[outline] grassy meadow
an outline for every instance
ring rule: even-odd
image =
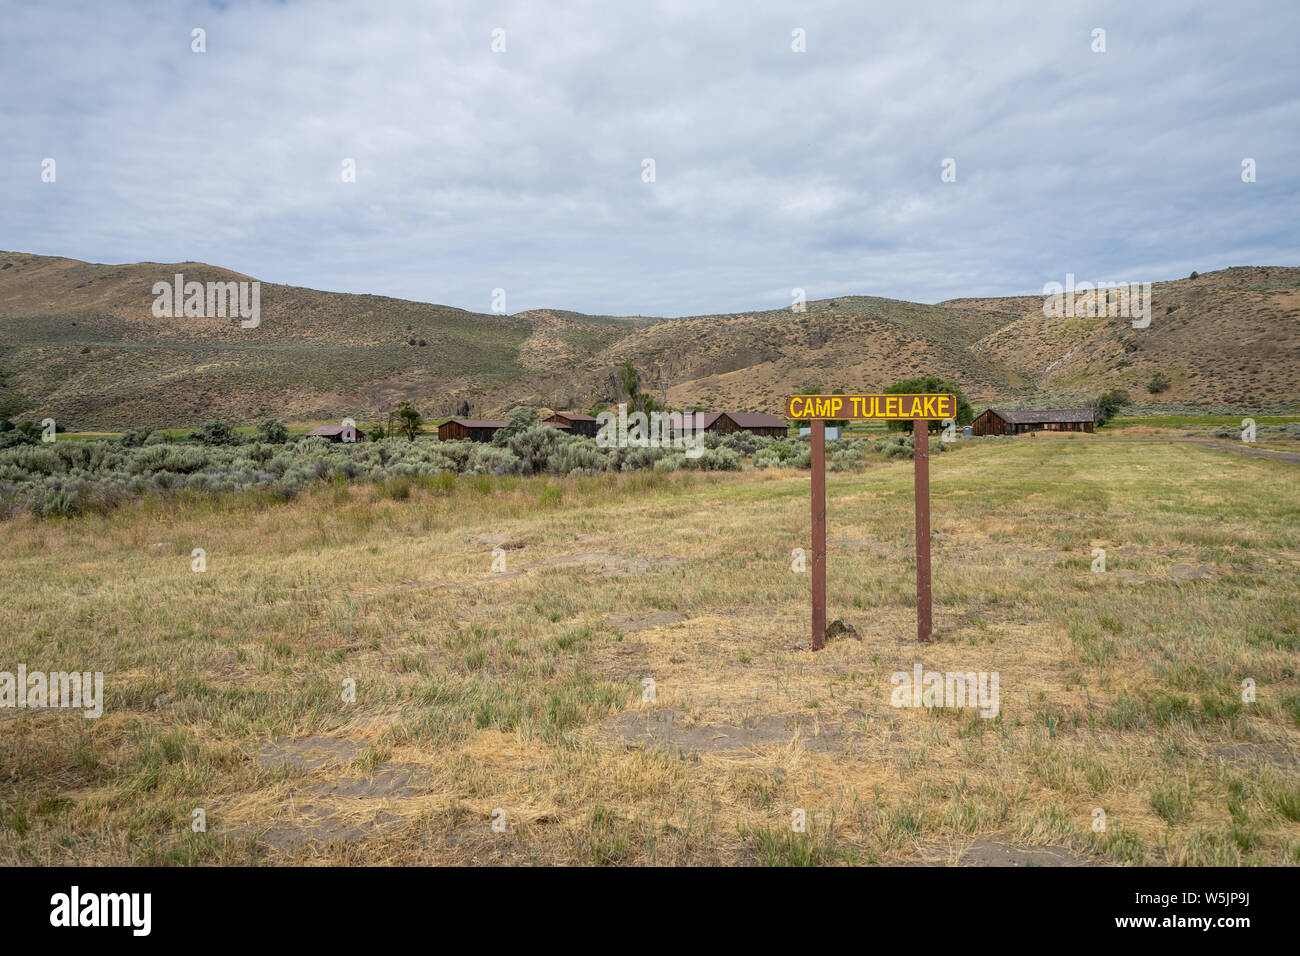
[[[0,670],[103,670],[105,714],[0,709],[0,864],[548,863],[585,864],[873,864],[974,862],[981,851],[1098,864],[1300,864],[1300,472],[1295,465],[1187,444],[1111,442],[1095,436],[1040,437],[968,446],[932,459],[935,645],[915,645],[911,462],[882,460],[828,476],[829,612],[859,632],[809,651],[809,576],[792,571],[792,550],[809,545],[808,471],[642,472],[563,478],[478,475],[413,485],[319,483],[288,502],[255,493],[142,497],[109,512],[46,520],[24,513],[0,524]],[[993,719],[969,709],[891,707],[892,673],[925,670],[999,673],[1001,706]],[[204,549],[207,570],[192,571],[193,549]],[[806,813],[806,832],[791,831],[795,810]],[[1105,549],[1106,571],[1093,571],[1096,548]]]

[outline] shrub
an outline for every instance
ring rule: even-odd
[[[515,475],[522,474],[524,470],[524,463],[508,449],[486,444],[476,444],[466,463],[465,473],[471,475]]]
[[[0,449],[8,448],[23,445],[34,445],[38,443],[36,438],[23,431],[17,429],[13,429],[0,434]]]
[[[12,449],[5,457],[5,461],[21,473],[32,473],[42,475],[50,475],[62,470],[62,460],[48,448],[22,446]]]
[[[794,440],[780,440],[772,443],[756,452],[753,457],[753,465],[757,468],[779,467],[796,468],[811,467],[811,444]]]
[[[52,516],[106,508],[128,498],[161,491],[220,492],[257,489],[269,500],[294,497],[304,486],[321,481],[373,480],[378,495],[404,499],[416,487],[447,494],[459,487],[458,474],[467,476],[466,486],[488,491],[509,486],[509,482],[492,480],[525,474],[588,475],[614,469],[636,474],[638,480],[664,481],[663,475],[680,470],[696,471],[739,470],[742,466],[741,449],[753,446],[756,467],[808,467],[811,449],[807,441],[736,434],[732,436],[711,435],[701,457],[688,459],[681,448],[602,448],[586,437],[572,436],[537,422],[518,432],[503,446],[463,441],[443,442],[389,438],[363,444],[333,444],[292,435],[283,443],[261,439],[278,437],[279,429],[263,422],[254,437],[238,440],[223,423],[214,422],[194,431],[213,443],[172,443],[165,434],[140,430],[116,439],[43,445],[20,426],[0,436],[19,435],[23,443],[0,451],[0,515],[23,511]],[[832,468],[858,457],[862,443],[832,443]],[[516,415],[519,422],[536,418],[527,408]],[[229,432],[230,444],[218,444]]]
[[[507,425],[497,430],[492,437],[492,444],[498,446],[505,446],[515,435],[528,430],[535,426],[540,424],[540,417],[535,409],[528,407],[522,407],[513,411],[507,421]]]
[[[398,475],[379,482],[378,487],[380,495],[396,500],[405,500],[410,497],[411,489],[411,478],[406,475]]]
[[[741,457],[735,452],[727,448],[706,449],[698,458],[690,458],[683,454],[680,466],[687,469],[711,471],[715,470],[726,471],[740,471],[742,466]]]
[[[282,444],[288,439],[288,428],[284,423],[274,418],[266,418],[257,425],[257,434],[261,440],[270,444]]]
[[[545,471],[548,460],[561,444],[563,439],[560,432],[550,425],[536,424],[514,435],[508,439],[507,445],[511,453],[524,463],[524,473],[536,473]]]
[[[75,492],[62,489],[57,489],[47,492],[39,508],[42,517],[70,517],[78,511],[78,500]]]
[[[229,444],[234,440],[234,433],[230,426],[222,421],[213,419],[202,424],[199,428],[188,435],[189,439],[210,446],[217,446]]]
[[[582,474],[592,474],[606,470],[611,462],[604,451],[589,441],[574,441],[561,443],[546,461],[546,470],[555,475],[570,475],[576,472]]]
[[[661,447],[629,447],[614,449],[615,459],[619,471],[626,472],[653,467],[660,460],[673,454],[672,449]]]
[[[861,466],[866,452],[871,449],[871,445],[864,440],[856,441],[842,441],[833,443],[833,448],[828,445],[828,450],[830,462],[829,466],[831,471],[840,471],[853,469]]]
[[[873,449],[878,453],[883,455],[888,461],[902,458],[911,458],[913,449],[911,437],[890,436],[883,438],[877,439],[872,442]]]
[[[722,437],[717,443],[716,447],[728,449],[746,456],[752,455],[759,450],[770,446],[778,440],[768,436],[763,436],[741,430]]]
[[[1100,427],[1113,418],[1120,408],[1129,404],[1131,400],[1127,391],[1121,390],[1113,390],[1104,393],[1091,403],[1095,416],[1096,425]]]
[[[127,466],[127,472],[134,474],[142,474],[150,472],[165,472],[188,473],[200,470],[209,463],[209,454],[200,448],[169,445],[154,445],[135,450]]]

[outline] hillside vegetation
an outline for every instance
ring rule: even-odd
[[[107,265],[0,251],[0,417],[37,420],[52,416],[63,428],[88,429],[193,425],[213,417],[249,422],[271,414],[290,420],[374,419],[401,400],[411,400],[429,415],[498,415],[520,403],[557,408],[585,408],[618,397],[617,368],[629,358],[642,370],[647,388],[672,405],[779,411],[784,397],[808,384],[873,391],[911,375],[934,374],[958,382],[973,401],[1077,402],[1117,387],[1146,399],[1148,382],[1162,381],[1157,402],[1285,411],[1300,400],[1300,269],[1242,267],[1154,285],[1151,327],[1133,330],[1127,318],[1046,318],[1040,297],[961,299],[932,306],[866,296],[808,302],[807,312],[776,311],[671,318],[591,316],[553,309],[501,316],[378,296],[332,293],[263,282],[260,326],[244,330],[234,318],[155,318],[152,285],[182,272],[187,281],[248,281],[252,278],[202,263]]]

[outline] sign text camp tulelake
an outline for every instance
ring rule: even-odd
[[[917,593],[917,635],[919,643],[930,643],[932,639],[928,438],[930,420],[956,420],[957,398],[950,394],[870,394],[866,395],[794,395],[789,398],[786,409],[788,418],[810,420],[812,444],[812,633],[814,650],[820,650],[824,645],[826,608],[825,420],[912,420],[914,441],[914,492],[916,537]]]

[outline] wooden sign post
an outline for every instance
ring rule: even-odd
[[[873,394],[869,395],[798,395],[789,397],[786,410],[788,419],[808,419],[811,425],[812,513],[812,650],[820,650],[824,645],[826,622],[826,580],[825,420],[850,420],[909,419],[913,421],[915,529],[917,580],[917,640],[923,644],[932,642],[932,613],[928,433],[930,420],[956,419],[957,403],[955,396],[934,394],[906,395]]]

